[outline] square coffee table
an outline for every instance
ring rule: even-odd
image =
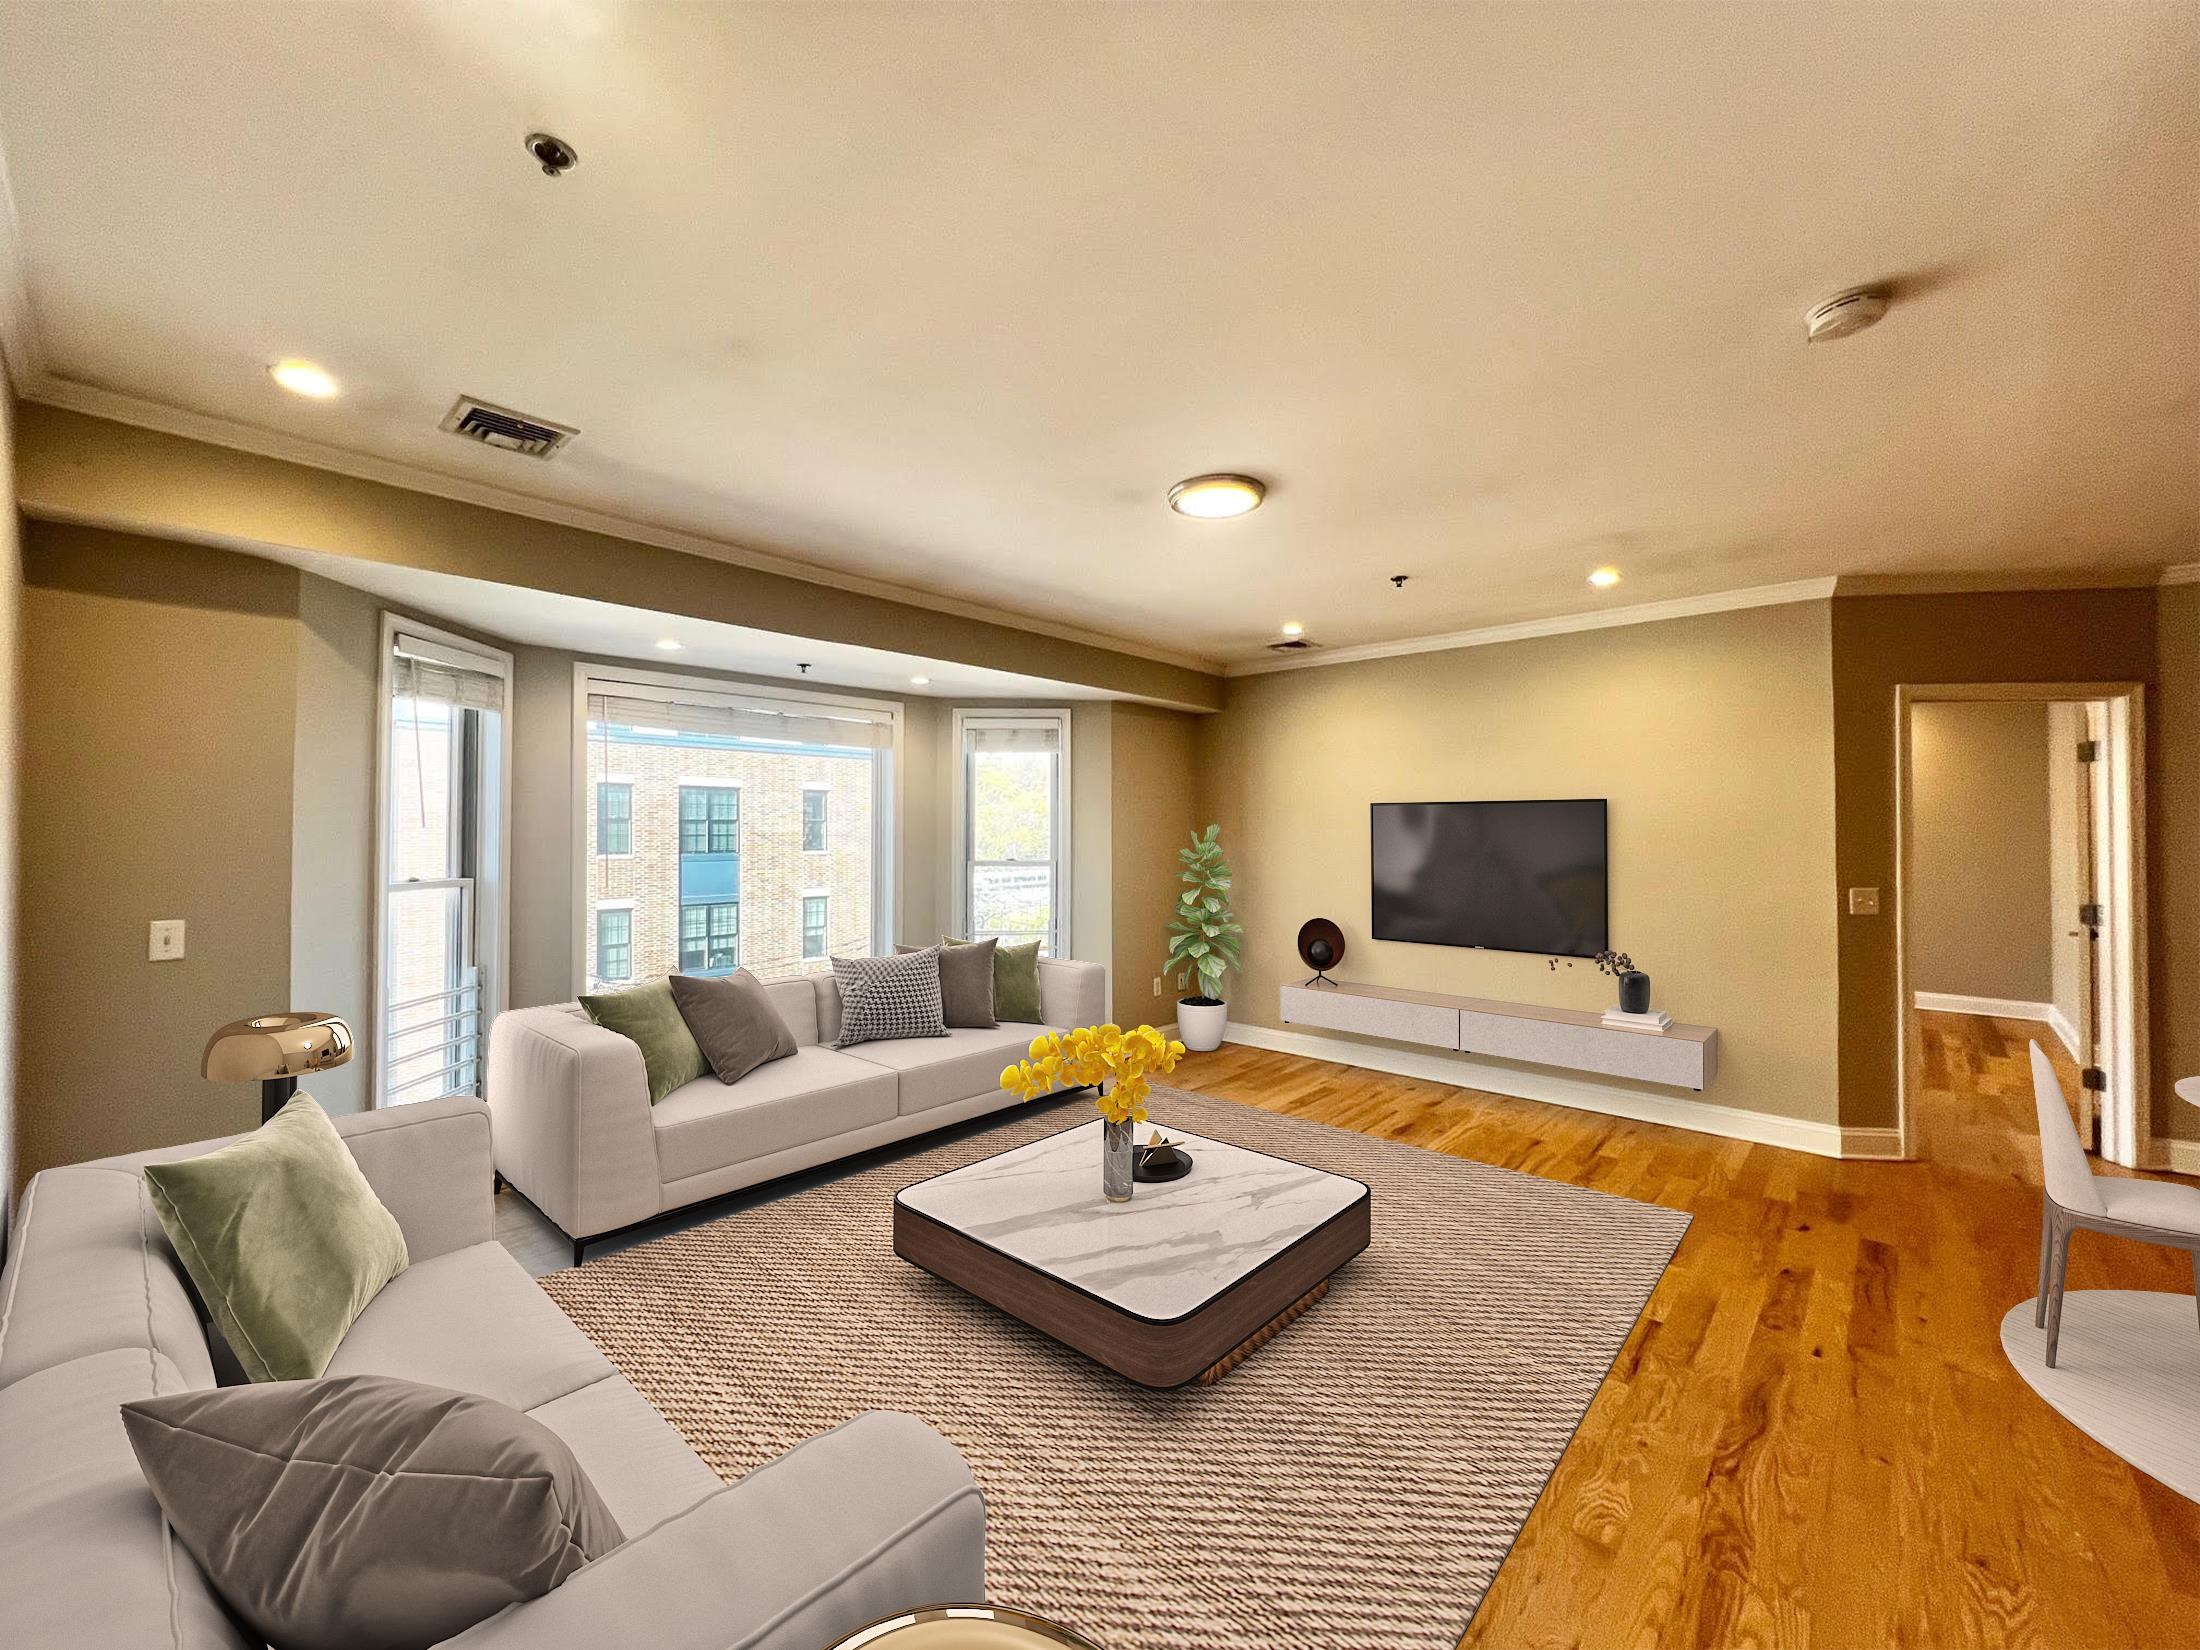
[[[1101,1191],[1102,1124],[1097,1120],[906,1187],[894,1199],[893,1234],[895,1253],[1141,1384],[1158,1388],[1218,1379],[1326,1292],[1330,1275],[1369,1244],[1371,1193],[1361,1182],[1218,1141],[1171,1132],[1193,1159],[1191,1174],[1172,1183],[1140,1183],[1127,1203],[1108,1203]]]

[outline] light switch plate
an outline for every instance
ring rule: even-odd
[[[1151,995],[1158,997],[1165,995],[1166,983],[1164,978],[1158,976],[1153,978]]]
[[[1847,893],[1847,909],[1849,915],[1878,915],[1880,911],[1880,890],[1876,887],[1851,887]]]
[[[179,960],[185,957],[185,921],[180,919],[153,920],[149,932],[148,957],[150,961]]]

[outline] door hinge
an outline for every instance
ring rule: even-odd
[[[2081,1075],[2081,1085],[2083,1089],[2096,1092],[2105,1092],[2107,1088],[2107,1078],[2104,1070],[2096,1066],[2083,1068]]]
[[[2104,918],[2103,906],[2098,903],[2087,903],[2080,906],[2078,921],[2084,926],[2097,928],[2102,925]]]
[[[2099,759],[2099,741],[2088,739],[2079,742],[2077,749],[2077,758],[2080,763],[2093,763]]]

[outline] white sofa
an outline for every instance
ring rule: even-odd
[[[335,1119],[357,1163],[404,1231],[411,1264],[368,1305],[336,1352],[328,1374],[385,1374],[488,1395],[525,1411],[566,1440],[628,1539],[545,1596],[510,1608],[446,1642],[469,1650],[593,1650],[626,1643],[664,1650],[813,1650],[881,1616],[935,1602],[983,1598],[983,1499],[953,1446],[909,1415],[867,1413],[725,1486],[494,1240],[489,1116],[478,1101],[448,1100]],[[41,1172],[24,1194],[0,1288],[0,1644],[45,1650],[115,1650],[140,1645],[185,1650],[245,1650],[251,1643],[165,1525],[125,1436],[118,1406],[144,1397],[215,1385],[218,1353],[142,1185],[141,1166],[212,1150],[211,1141]]]
[[[828,1046],[840,1035],[840,998],[830,972],[770,983],[767,988],[798,1043],[796,1055],[769,1063],[729,1086],[707,1072],[652,1106],[639,1045],[592,1022],[577,1003],[507,1011],[492,1024],[487,1082],[498,1172],[572,1239],[578,1265],[588,1241],[684,1207],[1018,1103],[997,1086],[1001,1069],[1023,1055],[1038,1031],[1099,1023],[1105,1016],[1105,970],[1096,962],[1041,960],[1042,1023],[1007,1022],[992,1030],[954,1029],[945,1037],[866,1043],[841,1051]]]

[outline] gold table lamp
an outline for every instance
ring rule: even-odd
[[[344,1064],[353,1054],[353,1036],[346,1021],[330,1013],[294,1012],[249,1018],[224,1025],[209,1039],[202,1061],[202,1075],[211,1081],[261,1081],[263,1123],[271,1119],[296,1092],[299,1075]]]

